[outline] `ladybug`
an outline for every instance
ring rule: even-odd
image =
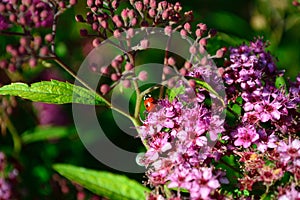
[[[146,94],[143,99],[144,101],[144,105],[147,111],[149,112],[153,110],[155,106],[156,102],[156,101],[150,94]]]

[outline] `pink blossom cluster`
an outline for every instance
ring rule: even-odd
[[[216,170],[210,164],[211,159],[218,159],[218,152],[210,144],[210,137],[207,137],[207,133],[213,134],[217,134],[223,131],[221,124],[223,123],[218,116],[211,116],[210,112],[204,105],[197,102],[190,102],[187,106],[176,100],[170,102],[167,99],[158,101],[155,111],[149,113],[143,125],[139,129],[142,139],[146,141],[148,149],[143,160],[143,162],[147,168],[147,175],[149,179],[149,184],[155,187],[161,185],[166,185],[170,188],[175,188],[178,192],[176,197],[180,197],[180,188],[189,191],[191,199],[208,199],[212,197],[211,193],[220,187],[220,183],[225,180],[221,172]],[[219,129],[210,130],[210,126],[215,127],[219,127]]]
[[[197,99],[188,103],[184,99],[184,94],[180,94],[171,103],[168,99],[158,100],[155,110],[149,112],[143,124],[139,129],[142,138],[146,143],[148,148],[143,161],[147,168],[148,183],[155,188],[158,195],[151,194],[148,199],[173,198],[183,198],[185,189],[189,192],[191,199],[215,199],[216,195],[220,197],[219,189],[221,184],[228,183],[222,173],[216,169],[215,165],[229,155],[234,155],[239,162],[240,168],[237,172],[241,174],[236,187],[241,190],[254,191],[255,185],[261,184],[265,187],[274,188],[272,196],[283,199],[287,195],[299,195],[293,186],[299,184],[300,161],[299,114],[300,74],[295,82],[285,83],[277,84],[283,75],[282,71],[277,70],[275,61],[269,52],[265,52],[266,44],[260,38],[248,45],[245,44],[230,50],[230,59],[222,74],[225,84],[227,99],[227,115],[224,126],[218,115],[214,115],[204,101],[207,97],[203,91],[194,89]],[[207,77],[207,70],[200,65],[188,71],[187,75],[199,78]],[[157,192],[162,185],[166,185],[176,191],[172,198]],[[210,143],[215,133],[219,135],[215,143]],[[284,176],[290,177],[288,182],[282,183]],[[209,170],[209,179],[204,178],[204,174]],[[238,196],[226,194],[227,198],[235,198]],[[284,188],[279,184],[285,184]],[[255,198],[259,196],[253,194]],[[238,198],[247,198],[242,196]]]
[[[22,2],[15,0],[11,0],[7,1],[2,1],[0,4],[0,10],[1,16],[3,23],[6,22],[6,25],[0,27],[0,31],[9,28],[10,24],[14,24],[27,27],[51,27],[53,22],[54,12],[51,8],[49,4],[43,1],[39,0],[22,0]]]
[[[180,3],[173,4],[166,1],[147,0],[141,1],[132,1],[126,2],[115,0],[114,1],[92,0],[88,0],[87,5],[90,10],[85,16],[77,15],[76,18],[77,22],[88,24],[92,30],[84,29],[80,29],[80,34],[85,37],[89,37],[94,38],[92,43],[95,48],[99,46],[104,41],[113,37],[117,42],[113,44],[113,40],[109,42],[116,47],[127,53],[121,54],[115,57],[109,66],[102,66],[92,63],[90,67],[93,72],[98,73],[109,78],[110,83],[103,83],[100,87],[101,94],[106,94],[115,86],[121,82],[125,88],[130,87],[135,80],[145,81],[147,78],[147,71],[142,71],[138,74],[134,73],[136,51],[143,50],[149,48],[150,42],[146,34],[145,38],[141,38],[138,42],[134,38],[139,32],[134,28],[149,28],[145,32],[149,34],[152,30],[151,28],[160,27],[164,29],[164,34],[169,36],[174,32],[178,31],[183,39],[190,37],[197,38],[195,43],[191,44],[189,51],[195,56],[200,53],[205,52],[208,39],[214,36],[216,31],[212,30],[208,30],[206,25],[202,23],[197,24],[196,30],[192,30],[191,23],[194,14],[190,11],[184,13]],[[171,57],[166,57],[163,65],[174,67],[181,68],[179,72],[183,75],[186,75],[192,65],[191,62],[187,62],[184,67],[176,66],[175,60]],[[221,58],[227,50],[223,48],[218,50],[215,57]],[[202,61],[202,65],[205,65],[208,60],[206,56]],[[168,74],[168,69],[164,73]],[[194,58],[192,55],[191,60]]]
[[[17,44],[8,44],[6,47],[6,51],[10,56],[9,58],[0,60],[0,68],[7,69],[12,72],[13,72],[21,68],[23,64],[28,64],[32,67],[36,66],[39,58],[50,57],[54,52],[50,49],[54,42],[55,32],[49,33],[45,35],[38,34],[33,29],[42,28],[51,28],[55,24],[56,18],[63,10],[75,4],[77,0],[63,1],[65,0],[57,1],[50,1],[48,2],[40,0],[6,0],[0,2],[0,34],[11,36],[12,35],[18,36],[19,40]],[[17,32],[13,30],[21,30]]]
[[[18,174],[18,170],[16,169],[10,169],[12,168],[7,166],[6,155],[2,152],[0,152],[0,200],[9,200],[15,198],[16,198],[16,192],[14,192],[14,183],[16,183]]]

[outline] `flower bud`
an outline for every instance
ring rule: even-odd
[[[112,19],[113,21],[116,25],[118,28],[119,26],[119,28],[123,26],[123,23],[118,15],[115,15],[115,17],[114,15]]]
[[[169,57],[167,61],[168,65],[173,66],[175,66],[176,62],[174,58],[173,57]]]
[[[199,29],[197,29],[195,33],[197,38],[201,38],[202,36],[202,31]]]
[[[100,68],[100,72],[103,74],[108,74],[109,73],[109,69],[108,66],[104,66]]]
[[[9,20],[12,22],[16,22],[17,20],[17,15],[15,14],[10,14],[9,16]]]
[[[80,29],[80,35],[83,37],[88,36],[88,32],[87,29]]]
[[[27,53],[26,48],[23,46],[19,46],[18,51],[20,55],[25,55],[23,54]]]
[[[187,31],[183,29],[180,31],[180,34],[182,38],[186,38],[187,34]]]
[[[192,68],[192,64],[188,61],[186,61],[184,65],[185,68],[187,69],[191,69]]]
[[[112,81],[116,81],[120,79],[120,76],[118,74],[114,73],[111,74],[111,79]]]
[[[205,46],[199,46],[199,50],[200,54],[205,54],[206,53],[206,49]]]
[[[218,50],[217,50],[216,54],[216,58],[222,58],[226,52],[228,50],[226,49],[228,48],[224,47],[222,48]]]
[[[75,6],[73,5],[77,4],[77,0],[69,0],[69,4],[72,6]]]
[[[64,9],[66,8],[66,3],[62,1],[58,2],[58,4],[59,8]]]
[[[147,49],[149,46],[150,45],[149,40],[145,39],[144,39],[140,41],[140,45],[142,49]]]
[[[37,65],[37,59],[33,57],[31,57],[28,62],[29,64],[29,66],[34,67]]]
[[[136,3],[135,1],[135,6],[138,11],[141,12],[143,9],[143,3],[141,1],[137,1]]]
[[[119,6],[119,2],[116,0],[114,0],[111,5],[112,5],[112,8],[117,9]]]
[[[0,68],[3,69],[7,68],[8,66],[8,62],[5,60],[1,60],[0,63]]]
[[[114,31],[113,34],[115,38],[117,38],[121,37],[121,34],[119,30],[118,29]]]
[[[188,81],[190,86],[193,88],[197,85],[196,84],[195,80],[190,80]]]
[[[40,55],[43,56],[47,56],[49,54],[49,50],[47,46],[43,46],[40,50]]]
[[[76,21],[79,22],[85,22],[85,21],[82,15],[76,15],[75,18]]]
[[[172,32],[172,27],[170,26],[166,26],[164,29],[164,31],[165,35],[166,35],[170,36]]]
[[[141,71],[138,76],[138,79],[141,81],[146,81],[148,78],[148,73],[145,71]]]
[[[102,84],[104,85],[101,85],[100,90],[100,92],[104,95],[108,93],[110,89],[110,86],[106,84]]]
[[[49,43],[51,43],[53,40],[53,35],[51,34],[47,34],[45,37],[45,41]]]
[[[209,32],[209,37],[214,37],[217,33],[218,32],[214,29],[211,29]]]
[[[207,40],[204,38],[202,38],[199,42],[200,45],[205,46],[207,45]]]
[[[100,20],[100,25],[105,29],[109,28],[108,27],[108,24],[106,20],[102,20],[101,22]]]
[[[164,10],[162,14],[162,19],[164,20],[168,19],[169,15],[169,14],[168,10]]]
[[[16,65],[11,63],[8,65],[8,70],[11,72],[15,72],[17,69]]]
[[[128,10],[128,16],[131,20],[134,16],[135,18],[135,13],[133,9],[129,9],[131,10]]]
[[[157,5],[157,4],[156,0],[150,0],[150,6],[152,9],[156,9]]]
[[[127,38],[126,36],[126,38],[130,39],[128,38],[133,38],[133,37],[135,33],[134,34],[134,29],[133,28],[129,28],[126,33]]]
[[[94,4],[94,0],[87,0],[87,5],[88,7],[92,7]]]
[[[138,21],[136,17],[135,17],[131,19],[130,24],[133,26],[137,25]]]
[[[0,13],[5,12],[6,8],[4,4],[0,3],[0,12],[2,12]]]
[[[130,80],[126,79],[122,81],[123,86],[126,88],[130,88],[131,87],[131,83]]]
[[[169,67],[168,66],[164,66],[163,69],[163,73],[167,75],[172,73],[173,70]]]
[[[200,24],[197,24],[197,27],[202,31],[206,31],[207,29],[207,25],[202,23],[198,23]]]
[[[95,47],[95,48],[99,46],[101,44],[101,40],[99,38],[95,38],[97,39],[94,39],[92,43],[93,47]]]
[[[182,9],[182,7],[179,2],[176,2],[174,6],[174,10],[177,12],[180,12]]]
[[[180,72],[181,75],[185,76],[187,74],[187,70],[185,68],[181,68],[179,72]]]
[[[197,50],[195,46],[194,45],[189,48],[189,52],[193,55],[195,55],[197,52]]]
[[[128,71],[132,70],[134,66],[130,63],[127,62],[125,65],[125,70]]]
[[[39,47],[42,43],[42,38],[39,36],[35,36],[34,38],[34,42],[35,46]]]
[[[151,8],[148,13],[149,15],[149,17],[154,18],[156,15],[156,10],[152,8]]]

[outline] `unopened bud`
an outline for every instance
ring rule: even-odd
[[[80,29],[80,35],[83,37],[88,36],[88,32],[87,29]]]
[[[76,15],[75,18],[76,21],[79,22],[85,22],[85,21],[82,15]]]
[[[148,73],[145,71],[141,71],[138,76],[138,79],[141,81],[146,81],[148,78]]]
[[[77,4],[77,0],[69,0],[69,4],[72,6],[75,6],[73,5]]]
[[[125,80],[122,81],[123,86],[126,88],[130,88],[131,84],[130,80],[125,79]]]
[[[99,46],[101,44],[101,40],[99,38],[95,38],[97,39],[94,39],[92,43],[93,47],[95,47],[95,48]]]
[[[167,61],[168,65],[173,66],[175,66],[176,62],[174,58],[173,57],[169,57]]]
[[[33,57],[31,59],[30,57],[28,64],[29,62],[29,66],[34,67],[37,65],[37,59]]]
[[[127,71],[131,71],[129,70],[133,69],[133,65],[130,63],[126,63],[125,66],[125,70]]]
[[[150,45],[149,40],[145,39],[144,39],[140,41],[140,45],[142,49],[147,49],[149,46]]]
[[[101,93],[105,95],[106,94],[109,92],[110,88],[110,86],[106,84],[102,84],[104,85],[101,85],[100,90]]]

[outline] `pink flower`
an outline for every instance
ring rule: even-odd
[[[291,161],[295,160],[295,159],[300,157],[300,140],[298,139],[294,139],[293,141],[289,141],[289,142],[287,145],[284,141],[280,141],[278,146],[277,149],[277,150],[280,154],[280,159],[284,164],[288,164]]]
[[[246,148],[250,147],[252,143],[253,143],[259,139],[259,135],[256,131],[255,127],[252,125],[247,125],[245,126],[239,127],[235,133],[234,134],[234,138],[237,138],[234,143],[235,146],[242,146],[245,148]]]
[[[190,188],[191,199],[200,199],[198,198],[205,199],[210,199],[209,196],[212,191],[220,187],[220,184],[216,177],[213,175],[212,168],[209,168],[203,167],[198,170],[194,169],[193,172],[194,177],[195,181],[194,180],[191,189]]]

